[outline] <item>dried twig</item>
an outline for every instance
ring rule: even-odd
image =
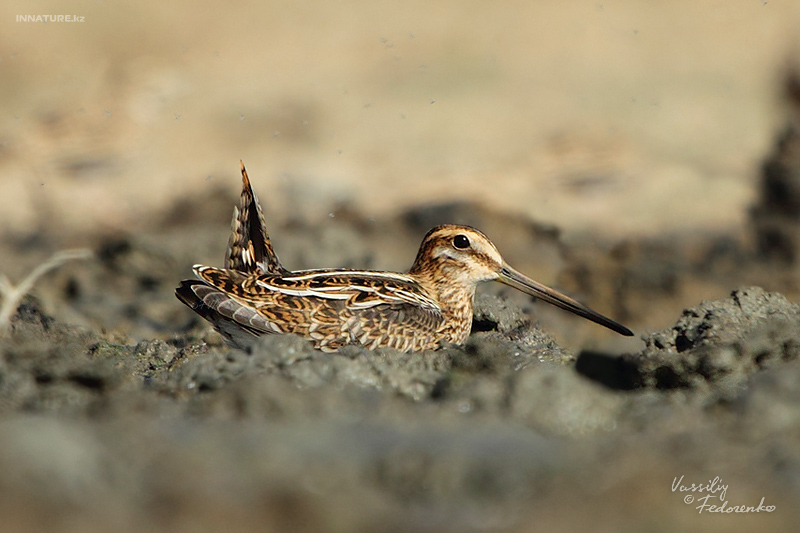
[[[38,279],[51,270],[70,260],[77,259],[87,259],[93,255],[89,249],[76,249],[56,252],[46,261],[38,266],[15,287],[5,274],[0,273],[0,295],[3,301],[0,307],[0,337],[10,328],[11,319],[22,299],[32,288]]]

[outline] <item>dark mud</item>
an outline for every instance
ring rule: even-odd
[[[133,234],[89,235],[82,240],[94,250],[93,260],[64,264],[24,300],[0,346],[0,510],[3,531],[387,531],[671,530],[701,527],[706,531],[789,530],[800,521],[800,307],[790,300],[797,297],[795,209],[783,208],[799,190],[791,124],[764,170],[764,191],[745,235],[683,235],[609,245],[592,241],[564,244],[556,229],[466,204],[421,207],[394,218],[373,220],[344,205],[320,221],[288,220],[271,228],[277,251],[290,268],[329,266],[404,269],[428,227],[441,222],[466,223],[482,228],[508,250],[507,259],[536,278],[554,284],[641,332],[641,339],[629,342],[500,287],[488,287],[477,296],[474,331],[466,344],[418,354],[350,347],[332,355],[318,352],[291,335],[262,338],[249,353],[227,348],[211,328],[172,297],[173,288],[195,262],[221,263],[234,190],[187,198]],[[34,234],[6,236],[3,253],[22,258],[17,264],[35,264],[71,238],[55,229],[31,248]],[[722,505],[760,512],[701,515],[698,505]],[[680,489],[717,479],[712,487],[689,493]],[[719,295],[699,304],[696,293]],[[682,314],[676,305],[693,302]]]
[[[227,348],[212,330],[172,298],[171,289],[187,265],[223,248],[226,229],[158,221],[161,232],[98,238],[95,260],[65,265],[19,308],[8,336],[0,344],[0,508],[7,530],[137,531],[141,530],[404,531],[515,531],[562,526],[610,531],[626,528],[668,530],[694,523],[699,512],[671,485],[683,475],[687,485],[719,477],[728,486],[727,505],[775,505],[774,513],[714,516],[706,524],[712,532],[751,523],[765,530],[787,528],[798,520],[800,397],[800,308],[781,295],[753,287],[687,309],[671,328],[646,334],[629,353],[568,348],[536,325],[540,305],[501,291],[483,291],[477,298],[475,330],[465,346],[418,354],[348,348],[337,354],[318,353],[299,337],[265,337],[248,353]],[[583,296],[613,295],[610,300],[589,303],[619,309],[657,300],[635,289],[636,272],[663,268],[674,281],[660,286],[664,292],[695,278],[690,262],[649,265],[632,251],[653,248],[653,243],[627,244],[627,251],[595,249],[594,270],[581,264],[552,230],[465,206],[449,206],[441,215],[457,219],[468,212],[481,223],[506,227],[560,258],[567,272],[582,272],[583,279],[599,279],[605,264],[628,269],[627,286],[605,291],[601,282]],[[321,236],[299,221],[280,228],[281,240],[302,242],[284,260],[299,267],[324,259],[327,250],[303,251],[310,243],[357,240],[345,265],[383,267],[365,251],[378,248],[391,227],[398,242],[437,221],[430,208],[393,221],[374,222],[342,210],[336,226],[323,227]],[[579,327],[572,317],[552,314],[554,330],[566,338]]]

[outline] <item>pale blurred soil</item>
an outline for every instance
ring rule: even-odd
[[[397,212],[420,202],[466,199],[602,238],[726,229],[742,224],[743,209],[751,199],[757,168],[778,124],[776,83],[795,50],[800,7],[796,2],[741,2],[730,5],[683,1],[612,3],[606,2],[509,2],[499,6],[475,2],[248,3],[235,6],[199,6],[191,2],[129,6],[92,2],[70,3],[69,12],[85,16],[85,23],[15,23],[16,14],[61,12],[68,8],[59,2],[5,3],[0,39],[0,171],[2,224],[17,230],[35,222],[45,207],[55,211],[48,216],[79,231],[98,227],[133,228],[152,211],[194,190],[210,187],[235,188],[237,159],[245,159],[274,219],[281,220],[293,213],[320,218],[337,202],[350,201],[370,215]]]

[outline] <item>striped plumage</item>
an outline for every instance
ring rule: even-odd
[[[452,225],[436,226],[426,235],[412,267],[407,274],[354,270],[314,270],[290,272],[283,267],[271,247],[262,212],[242,164],[243,188],[239,207],[235,209],[224,270],[195,264],[194,270],[199,280],[182,281],[176,292],[178,298],[210,322],[234,346],[245,347],[256,336],[266,333],[294,333],[310,339],[319,350],[333,351],[348,344],[360,344],[369,348],[392,347],[402,351],[417,351],[438,348],[442,342],[463,343],[471,331],[473,299],[477,282],[497,280],[624,334],[633,335],[628,329],[556,291],[529,279],[506,264],[495,247],[484,234],[474,228]]]
[[[240,160],[243,185],[239,207],[234,207],[233,218],[231,224],[231,233],[228,244],[224,266],[227,269],[236,270],[244,272],[257,272],[272,274],[284,274],[289,272],[281,264],[273,249],[266,229],[264,216],[256,195],[252,189],[245,167]]]

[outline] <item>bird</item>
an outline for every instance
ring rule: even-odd
[[[480,282],[497,281],[626,336],[633,336],[631,330],[560,292],[528,277],[510,266],[487,236],[473,227],[450,224],[436,226],[425,235],[411,268],[405,273],[347,269],[323,269],[290,271],[282,265],[271,244],[261,207],[251,185],[244,164],[240,161],[243,186],[238,208],[235,206],[223,269],[197,264],[192,267],[197,279],[181,281],[175,292],[178,299],[210,323],[232,347],[248,349],[260,335],[295,334],[310,340],[319,351],[334,352],[347,345],[360,345],[369,349],[388,347],[404,352],[434,350],[449,344],[463,344],[470,335],[473,317],[473,303],[476,287]]]

